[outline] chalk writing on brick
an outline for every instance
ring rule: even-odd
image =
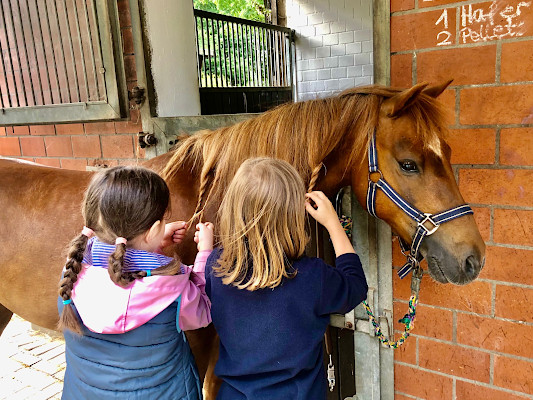
[[[525,22],[524,10],[531,8],[532,1],[522,1],[515,5],[511,5],[498,1],[493,1],[488,7],[484,6],[475,9],[476,5],[469,4],[458,7],[460,20],[459,43],[470,43],[483,42],[523,36],[525,31]],[[444,9],[435,23],[437,26],[442,25],[442,30],[436,34],[437,46],[444,46],[452,44],[451,38],[452,34],[448,29],[448,9]]]
[[[445,29],[446,30],[440,31],[437,35],[437,42],[438,40],[437,46],[440,46],[449,45],[453,43],[449,40],[452,34],[448,31],[448,10],[444,9],[442,13],[438,19],[435,23],[435,25],[442,23]]]

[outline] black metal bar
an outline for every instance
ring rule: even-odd
[[[220,43],[220,35],[218,21],[213,19],[213,27],[217,29],[213,29],[214,33],[213,38],[215,42],[215,59],[216,77],[217,87],[222,87],[222,69]]]
[[[244,58],[244,39],[242,35],[242,24],[237,24],[236,28],[237,32],[238,41],[239,53],[239,68],[241,75],[242,79],[241,86],[246,86],[247,82],[246,81],[246,72],[244,66],[245,59]]]
[[[255,64],[255,68],[257,80],[256,86],[260,87],[261,85],[262,87],[261,72],[261,56],[260,49],[258,32],[258,28],[256,27],[252,27],[252,28],[254,32],[254,42]]]
[[[198,22],[199,18],[195,16],[194,19],[195,19],[196,39],[196,45],[197,65],[198,81],[199,87],[202,87],[201,76],[201,72],[200,53],[199,48],[200,44],[199,41],[200,41],[199,37],[200,38],[198,26]]]
[[[209,60],[209,76],[210,86],[213,87],[213,77],[211,57],[210,34],[209,36],[209,23],[210,19],[206,19],[206,29],[207,39],[208,55],[207,59]]]
[[[226,34],[228,46],[228,50],[229,72],[228,77],[229,79],[230,87],[233,87],[235,84],[233,69],[232,56],[232,50],[233,44],[230,39],[230,24],[228,21],[224,21],[226,25]]]
[[[202,58],[203,78],[203,87],[207,87],[207,81],[206,62],[205,45],[204,32],[204,28],[203,30],[204,24],[204,19],[200,18],[202,37]]]
[[[224,37],[225,39],[223,21],[217,21],[217,27],[219,35],[219,51],[221,51],[222,52],[220,68],[221,78],[222,87],[226,87],[227,86],[226,77],[227,70],[226,63],[225,42]],[[221,47],[220,44],[220,39],[222,39],[221,42]]]
[[[203,17],[208,18],[231,22],[264,28],[271,30],[280,31],[290,33],[292,29],[288,28],[279,26],[255,21],[248,20],[231,16],[224,15],[210,12],[196,9],[194,11],[194,15]]]
[[[266,69],[267,82],[267,86],[272,86],[271,79],[271,69],[270,50],[270,46],[268,38],[268,33],[269,33],[267,29],[263,29],[264,40],[265,46]]]
[[[287,50],[285,44],[285,37],[291,42],[293,31],[289,29],[228,16],[196,10],[197,49],[199,56],[203,48],[203,62],[204,78],[199,79],[201,87],[219,87],[238,86],[280,87],[286,85],[287,77],[291,68],[286,64],[294,62],[287,55]],[[199,69],[199,75],[203,72]]]
[[[244,28],[246,39],[247,61],[248,75],[248,79],[249,81],[248,86],[253,86],[253,70],[252,57],[253,57],[251,49],[251,41],[249,29],[250,27],[247,25],[245,25]]]
[[[211,87],[218,87],[217,68],[217,47],[215,39],[216,33],[215,35],[215,31],[214,24],[215,20],[211,19],[211,34],[209,38],[209,42],[211,43],[211,47],[213,50],[213,54],[209,53],[210,58],[209,59],[210,63],[209,64],[211,68],[210,73],[211,71]],[[214,84],[213,82],[214,79]]]
[[[240,86],[240,80],[238,80],[238,67],[236,54],[235,45],[234,23],[230,22],[229,21],[230,31],[231,43],[232,47],[233,59],[233,67],[232,76],[233,78],[234,86]]]
[[[265,64],[263,58],[263,47],[261,43],[261,30],[262,29],[257,26],[255,28],[257,36],[257,53],[259,57],[259,65],[258,63],[257,68],[259,71],[259,86],[264,86],[263,71],[263,67]]]
[[[217,34],[215,30],[215,20],[211,20],[211,28],[212,36],[211,36],[213,52],[213,69],[212,74],[215,82],[214,83],[214,87],[218,87],[218,73],[217,52],[217,42],[216,40]]]

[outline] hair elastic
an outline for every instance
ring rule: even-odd
[[[81,232],[81,234],[89,238],[92,238],[90,237],[94,236],[94,231],[91,229],[85,226],[84,226]]]
[[[126,245],[127,241],[127,239],[123,237],[117,237],[115,241],[116,246],[117,245],[122,243],[122,244]]]
[[[71,304],[72,300],[73,299],[66,299],[68,300],[63,300],[63,304],[66,305]]]
[[[145,271],[147,275],[145,276],[148,277],[152,276],[151,270],[147,270]]]

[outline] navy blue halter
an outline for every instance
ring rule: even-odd
[[[384,194],[409,216],[417,222],[417,229],[413,238],[407,259],[406,264],[398,271],[398,275],[403,279],[412,269],[418,277],[421,277],[421,270],[419,264],[423,257],[420,252],[420,246],[424,238],[434,233],[439,227],[443,223],[469,214],[473,214],[473,210],[466,204],[453,208],[437,214],[423,213],[403,199],[385,180],[378,166],[377,150],[374,131],[369,147],[369,183],[367,195],[367,209],[370,214],[377,218],[375,207],[376,195],[378,188],[382,190]],[[379,173],[379,180],[373,181],[371,176]]]

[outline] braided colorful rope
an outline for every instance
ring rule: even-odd
[[[390,341],[383,333],[378,322],[377,321],[366,301],[362,302],[368,316],[381,343],[390,348],[394,348],[395,349],[401,346],[410,334],[410,332],[414,327],[414,321],[416,313],[416,308],[418,299],[416,294],[412,294],[409,303],[409,307],[408,312],[399,322],[405,324],[404,331],[400,338],[396,341]]]

